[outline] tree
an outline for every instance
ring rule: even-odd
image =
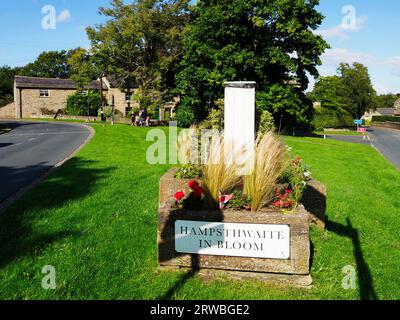
[[[14,101],[13,94],[14,82],[14,78],[18,69],[14,69],[8,66],[2,66],[4,67],[0,67],[0,107],[4,106]]]
[[[33,62],[23,67],[18,75],[35,77],[54,78],[67,79],[70,77],[70,67],[68,63],[68,60],[72,51],[68,52],[64,50],[62,51],[53,51],[45,52],[41,53],[37,59]]]
[[[100,13],[108,18],[107,23],[86,29],[91,43],[93,53],[105,72],[114,76],[118,86],[122,89],[130,90],[135,87],[139,86],[139,99],[142,107],[157,104],[171,97],[171,89],[174,88],[175,71],[181,52],[181,35],[188,19],[187,9],[189,0],[136,0],[129,4],[124,4],[122,0],[113,0],[110,8],[100,8]]]
[[[76,48],[70,55],[68,60],[68,64],[70,67],[71,78],[75,81],[78,87],[82,89],[92,81],[90,80],[94,80],[101,75],[95,65],[93,61],[93,57],[89,53],[89,52],[82,48]]]
[[[394,107],[394,103],[400,98],[400,95],[398,94],[384,94],[382,95],[377,95],[374,100],[374,109],[381,108],[392,108]]]
[[[99,107],[101,104],[101,94],[97,91],[93,91],[89,90],[88,94],[83,94],[79,92],[74,92],[76,93],[69,95],[67,101],[66,114],[70,115],[79,116],[98,116]]]
[[[253,80],[257,82],[257,105],[260,110],[270,110],[277,121],[283,117],[285,122],[307,122],[311,117],[312,109],[303,92],[308,86],[307,72],[314,77],[318,76],[317,66],[321,64],[320,56],[328,46],[324,39],[312,32],[322,23],[323,17],[315,8],[320,0],[268,0],[202,0],[193,9],[193,18],[184,39],[184,53],[181,64],[181,70],[177,78],[177,88],[180,95],[190,99],[190,105],[194,110],[197,120],[202,120],[215,105],[215,101],[223,96],[223,83],[228,80]],[[275,94],[281,94],[286,101],[282,102],[282,97]]]
[[[346,108],[354,117],[358,119],[366,112],[374,108],[374,102],[376,93],[371,82],[367,67],[366,67],[360,63],[355,62],[352,66],[346,63],[341,63],[338,69],[338,71],[341,76],[341,84],[340,95],[346,99]]]
[[[316,83],[312,91],[309,96],[312,100],[316,102],[320,102],[323,108],[331,110],[340,112],[346,109],[349,102],[348,97],[342,96],[343,91],[342,88],[343,84],[341,76],[327,76],[325,77],[320,77]]]

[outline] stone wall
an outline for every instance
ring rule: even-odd
[[[107,102],[110,106],[112,102],[112,96],[114,96],[115,109],[122,113],[125,117],[126,113],[126,106],[127,108],[126,96],[125,92],[120,91],[118,88],[111,88],[112,89],[109,89],[106,98],[107,96]],[[131,102],[131,107],[138,107],[138,103],[134,101]],[[132,92],[135,93],[135,90]]]
[[[45,110],[56,113],[60,109],[65,109],[66,107],[67,99],[69,95],[73,94],[76,90],[68,89],[49,89],[49,97],[40,97],[39,92],[41,91],[38,89],[21,89],[21,96],[18,89],[16,94],[17,105],[17,109],[19,108],[20,98],[22,99],[22,118],[36,117],[42,115]]]
[[[388,128],[393,129],[400,130],[400,123],[396,122],[375,122],[374,121],[373,126],[378,127]]]
[[[0,119],[14,119],[15,117],[15,103],[13,102],[5,106],[1,107],[0,108]]]

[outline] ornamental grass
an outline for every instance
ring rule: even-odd
[[[236,174],[238,169],[237,165],[234,161],[230,161],[224,157],[224,139],[221,137],[212,142],[210,146],[207,161],[203,166],[203,175],[204,177],[203,182],[206,193],[206,207],[216,207],[219,202],[219,191],[225,194],[232,192],[242,181],[242,177]]]
[[[258,137],[255,147],[254,166],[252,173],[249,175],[244,177],[244,193],[248,195],[251,199],[251,211],[255,212],[270,203],[273,199],[277,180],[287,166],[286,150],[284,145],[273,132],[268,132],[265,134]]]

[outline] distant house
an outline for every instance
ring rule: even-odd
[[[16,76],[14,84],[15,118],[26,118],[40,116],[48,114],[55,113],[59,110],[65,109],[68,96],[76,92],[78,88],[76,84],[73,80],[65,79],[43,78],[28,77]],[[103,78],[103,93],[108,104],[110,105],[114,99],[115,109],[125,116],[129,112],[133,105],[129,102],[135,89],[129,94],[115,87],[107,78]],[[90,90],[100,90],[101,86],[100,79],[91,82],[85,89]]]
[[[395,109],[393,108],[377,108],[374,114],[374,115],[379,116],[393,116],[394,114]]]
[[[0,118],[32,118],[51,115],[55,115],[58,111],[66,108],[68,96],[76,92],[79,88],[74,81],[69,79],[43,78],[16,76],[14,83],[14,103],[0,109]],[[133,88],[129,93],[119,89],[111,78],[103,76],[102,80],[103,94],[108,105],[114,104],[116,112],[124,116],[128,115],[132,109],[139,106],[138,102],[133,99],[134,94],[138,92],[138,88]],[[170,116],[174,114],[180,99],[176,98],[172,101],[159,107],[158,120],[171,120]],[[87,90],[101,90],[101,84],[100,79],[93,81],[83,89]]]
[[[394,115],[396,116],[400,116],[400,99],[399,99],[395,102],[394,107]]]

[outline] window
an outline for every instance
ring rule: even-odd
[[[132,95],[132,93],[131,92],[127,93],[129,92],[125,93],[126,100],[125,98],[126,101],[131,101]]]
[[[40,90],[40,97],[49,97],[49,90],[47,89],[44,89]]]

